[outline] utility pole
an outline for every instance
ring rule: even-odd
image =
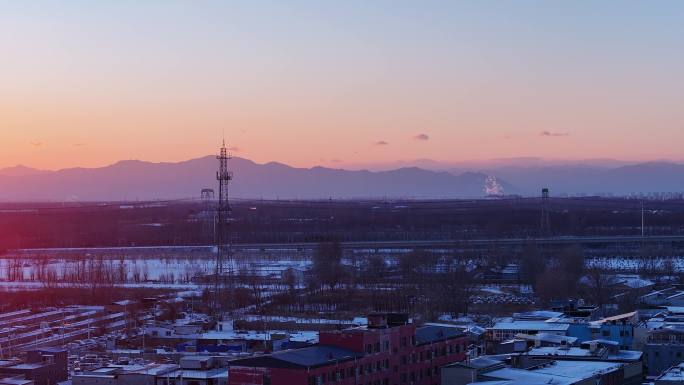
[[[221,302],[221,297],[223,274],[223,267],[224,259],[229,261],[229,271],[230,275],[229,280],[231,301],[233,296],[232,279],[232,264],[230,264],[230,241],[227,235],[228,220],[231,210],[228,199],[228,187],[229,183],[233,178],[233,174],[228,169],[228,160],[232,158],[228,153],[226,148],[224,139],[217,158],[219,161],[219,168],[216,175],[219,187],[218,201],[215,230],[216,254],[216,263],[214,281],[214,296],[213,311],[215,316],[219,316],[222,309]]]

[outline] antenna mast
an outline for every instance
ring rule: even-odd
[[[231,286],[230,294],[233,295],[232,284],[232,264],[230,264],[230,240],[227,233],[228,225],[228,221],[231,210],[228,198],[228,187],[229,183],[233,178],[232,172],[228,170],[228,160],[232,158],[228,153],[226,148],[224,139],[217,158],[219,161],[219,168],[216,174],[216,178],[219,186],[215,232],[216,252],[216,267],[214,281],[214,311],[217,316],[222,309],[221,298],[221,293],[223,286],[223,268],[224,260],[229,260],[229,282]]]

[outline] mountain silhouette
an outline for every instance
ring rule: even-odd
[[[230,187],[230,196],[244,198],[287,199],[370,198],[388,197],[395,198],[476,198],[485,196],[484,188],[487,178],[485,173],[469,172],[456,175],[452,173],[431,171],[415,167],[407,167],[386,171],[353,171],[321,167],[298,168],[275,162],[258,164],[250,160],[235,157],[228,164],[235,175]],[[134,160],[121,161],[108,166],[96,168],[71,168],[53,171],[44,171],[26,168],[12,168],[0,170],[0,200],[9,201],[110,201],[197,198],[202,188],[216,188],[215,172],[218,164],[213,155],[185,161],[170,163],[157,163]],[[513,192],[515,188],[503,181],[498,181],[506,192]]]

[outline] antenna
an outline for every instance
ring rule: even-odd
[[[213,310],[215,315],[219,314],[222,308],[221,301],[222,284],[224,280],[223,273],[224,258],[229,261],[229,274],[230,293],[231,298],[233,294],[232,281],[232,263],[230,263],[230,240],[227,233],[228,225],[228,221],[231,210],[228,198],[228,187],[229,183],[233,178],[232,172],[228,170],[228,161],[231,157],[226,148],[224,137],[218,158],[219,162],[219,168],[216,174],[216,178],[219,186],[218,197],[218,204],[216,212],[215,238],[216,244],[216,263],[214,281],[214,297]]]

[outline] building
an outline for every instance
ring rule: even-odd
[[[506,362],[495,357],[489,357],[483,356],[467,361],[455,363],[444,366],[441,370],[441,385],[462,385],[474,382],[486,378],[486,373],[507,367]]]
[[[568,361],[541,360],[528,362],[518,367],[506,366],[502,367],[494,366],[482,371],[474,381],[466,382],[442,382],[443,385],[463,385],[494,381],[498,384],[515,385],[539,385],[546,384],[569,385],[592,385],[596,384],[617,385],[625,384],[623,364],[598,361]],[[456,368],[444,368],[446,373]]]
[[[651,331],[643,348],[644,358],[647,369],[647,374],[651,376],[657,375],[671,367],[684,361],[684,330],[667,328]]]
[[[465,360],[469,338],[460,328],[441,325],[428,325],[419,327],[409,322],[407,315],[393,314],[374,314],[369,317],[367,326],[335,331],[321,332],[318,345],[304,348],[279,352],[268,355],[237,360],[230,362],[229,385],[318,385],[333,382],[340,385],[362,384],[383,385],[395,385],[404,384],[431,385],[440,384],[440,368],[447,364]]]
[[[518,320],[512,319],[506,321],[498,322],[492,327],[487,329],[485,340],[487,352],[492,352],[496,350],[496,346],[501,343],[513,339],[517,334],[534,335],[541,333],[552,334],[562,336],[566,336],[571,325],[567,323],[549,322],[545,320]]]
[[[72,376],[72,385],[156,385],[158,377],[165,378],[170,377],[171,373],[175,372],[178,366],[171,364],[141,364],[119,365],[113,364],[84,373]]]
[[[27,352],[26,362],[16,363],[16,362],[9,365],[0,365],[0,377],[16,377],[27,380],[31,380],[36,385],[53,385],[57,383],[68,379],[68,355],[66,350],[57,348],[44,348]]]
[[[207,356],[198,356],[196,357],[183,357],[180,361],[180,365],[151,363],[142,364],[110,365],[84,373],[72,376],[72,385],[228,385],[228,368],[221,366],[219,361]]]

